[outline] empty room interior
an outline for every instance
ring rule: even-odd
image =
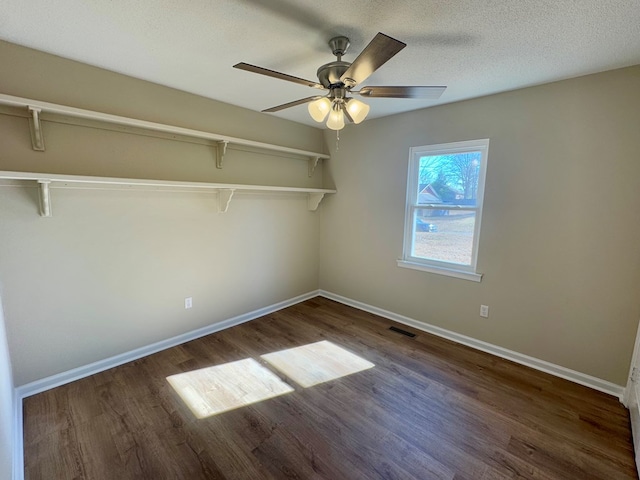
[[[632,0],[535,2],[409,1],[387,2],[256,0],[101,2],[4,0],[0,6],[0,479],[290,479],[365,480],[638,479],[634,442],[640,423],[636,386],[640,369],[637,334],[640,306],[640,4]]]

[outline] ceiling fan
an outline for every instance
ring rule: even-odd
[[[351,42],[346,36],[338,36],[331,39],[329,45],[337,60],[320,66],[317,72],[319,83],[242,62],[233,66],[235,68],[307,86],[321,90],[328,90],[327,95],[315,95],[266,109],[262,112],[275,112],[288,108],[308,103],[309,113],[316,122],[323,122],[328,115],[326,126],[331,129],[340,130],[345,126],[345,119],[357,124],[365,120],[370,108],[367,104],[348,95],[357,94],[362,97],[377,98],[407,98],[436,99],[440,97],[447,86],[366,86],[357,91],[353,89],[404,48],[406,44],[379,32],[352,63],[342,61],[342,57],[346,52]]]

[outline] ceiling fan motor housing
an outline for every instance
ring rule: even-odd
[[[350,62],[337,61],[331,62],[321,66],[317,72],[318,80],[324,87],[329,89],[339,87],[343,87],[344,83],[341,81],[341,77],[351,64]]]

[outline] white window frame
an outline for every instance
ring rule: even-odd
[[[489,144],[489,139],[481,139],[467,141],[414,147],[410,148],[409,158],[405,217],[403,254],[401,259],[397,262],[399,267],[415,269],[480,282],[483,276],[476,271],[477,265],[477,258],[480,235]],[[415,210],[426,208],[452,210],[470,210],[475,212],[475,221],[471,260],[470,265],[466,265],[417,257],[412,255],[415,223],[414,218]],[[418,204],[419,172],[420,157],[472,152],[480,152],[481,156],[476,203],[476,206],[443,204]]]

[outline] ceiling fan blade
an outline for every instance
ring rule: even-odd
[[[371,98],[375,97],[394,98],[407,98],[430,99],[438,99],[440,97],[447,87],[445,86],[374,86],[372,87],[362,87],[358,93],[362,96]]]
[[[316,82],[304,79],[279,72],[242,62],[241,62],[233,66],[235,68],[279,79],[320,89],[324,89],[324,86]]]
[[[308,97],[294,101],[277,106],[269,108],[261,111],[271,113],[279,111],[288,108],[307,103],[312,101],[318,99],[322,98],[322,96],[312,96]]]
[[[407,45],[382,33],[378,33],[354,61],[349,68],[345,71],[340,80],[346,85],[351,87],[363,81],[405,47]]]

